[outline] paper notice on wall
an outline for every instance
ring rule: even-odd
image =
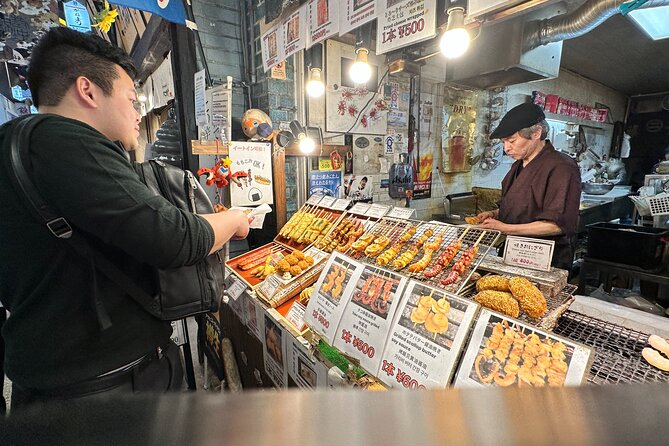
[[[284,58],[287,58],[293,54],[305,48],[307,37],[307,5],[304,5],[288,16],[283,22]]]
[[[339,16],[340,2],[337,0],[309,0],[308,6],[309,20],[307,47],[310,47],[315,44],[338,34],[339,30]]]
[[[377,15],[377,0],[345,0],[346,1],[341,2],[343,9],[340,14],[341,18],[340,23],[340,36],[375,19]],[[381,3],[384,0],[378,0]]]
[[[436,22],[437,0],[378,0],[381,5],[377,21],[376,54],[381,54],[426,40],[436,35]]]
[[[256,206],[264,203],[273,204],[273,188],[271,144],[262,142],[231,142],[229,148],[229,157],[232,162],[229,175],[231,199],[232,206]]]
[[[269,70],[273,66],[285,59],[284,52],[283,35],[282,31],[283,27],[281,22],[268,30],[261,38],[261,49],[264,72]]]
[[[206,88],[205,73],[204,69],[194,73],[194,106],[195,110],[196,124],[200,126],[207,124],[207,116],[205,110],[205,90]]]

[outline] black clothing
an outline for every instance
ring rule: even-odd
[[[168,342],[172,330],[170,324],[152,317],[88,261],[79,256],[65,241],[55,238],[27,209],[18,197],[9,179],[9,140],[16,121],[11,121],[0,127],[0,292],[0,300],[12,312],[1,332],[6,344],[5,367],[8,378],[24,389],[40,390],[82,382],[131,363]],[[159,196],[154,195],[139,179],[122,149],[91,127],[78,121],[54,115],[36,126],[32,136],[29,155],[24,161],[41,196],[93,245],[150,294],[156,287],[148,265],[165,268],[189,265],[205,257],[213,247],[214,233],[210,225],[201,217],[181,211]],[[95,297],[103,303],[111,319],[112,327],[101,331],[93,304]]]
[[[581,189],[580,171],[575,161],[563,154],[556,151],[550,142],[546,141],[542,150],[524,168],[520,159],[514,163],[502,182],[502,195],[499,212],[499,220],[508,224],[525,224],[540,220],[552,221],[560,227],[562,234],[557,236],[540,236],[534,237],[556,241],[552,263],[554,267],[570,270],[573,260],[572,238],[576,232],[578,223]]]

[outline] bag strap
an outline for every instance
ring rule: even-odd
[[[44,224],[54,236],[65,241],[82,257],[93,262],[93,266],[114,282],[150,313],[155,304],[153,298],[88,242],[81,234],[74,231],[66,219],[56,212],[44,201],[31,179],[24,165],[22,158],[22,152],[27,153],[31,133],[37,124],[43,121],[48,116],[40,115],[35,115],[24,119],[19,123],[11,138],[10,156],[12,179],[18,191],[23,194],[28,208],[34,216]],[[111,326],[111,322],[102,302],[96,296],[94,303],[100,324],[103,330]]]

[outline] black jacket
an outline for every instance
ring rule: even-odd
[[[152,317],[88,261],[76,254],[65,241],[56,238],[28,212],[16,193],[8,177],[10,136],[16,121],[10,121],[0,128],[0,300],[12,313],[1,331],[6,343],[5,368],[9,378],[25,389],[42,389],[70,384],[95,377],[129,363],[169,341],[171,325]],[[44,199],[114,263],[148,292],[152,292],[154,282],[148,265],[164,268],[187,265],[205,257],[213,246],[214,234],[210,225],[201,217],[180,211],[162,198],[153,195],[139,179],[122,150],[93,128],[81,122],[54,115],[37,126],[32,136],[27,165],[33,180]],[[111,319],[111,329],[101,330],[93,305],[94,295],[103,303]]]

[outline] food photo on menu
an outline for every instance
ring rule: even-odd
[[[445,293],[417,283],[413,288],[400,316],[399,324],[405,328],[418,334],[436,344],[448,350],[452,348],[453,343],[463,319],[467,308],[466,304],[449,298]]]
[[[278,365],[283,365],[282,337],[282,331],[278,325],[268,316],[265,316],[265,334],[266,348],[268,353]]]
[[[316,388],[317,384],[317,380],[316,373],[310,365],[303,361],[301,357],[298,357],[298,374],[305,382],[310,388]]]
[[[371,312],[384,319],[386,319],[399,285],[400,281],[400,277],[389,272],[378,269],[366,267],[363,271],[357,283],[352,297],[352,301],[359,306]]]
[[[349,281],[355,269],[355,268],[351,263],[347,262],[341,258],[336,257],[328,270],[324,272],[325,278],[319,292],[324,297],[332,303],[338,305],[344,289]]]
[[[512,385],[537,387],[550,386],[564,386],[571,360],[574,353],[574,345],[537,333],[530,329],[493,315],[488,322],[483,340],[481,344],[469,377],[476,382],[488,386],[496,386],[507,387]]]

